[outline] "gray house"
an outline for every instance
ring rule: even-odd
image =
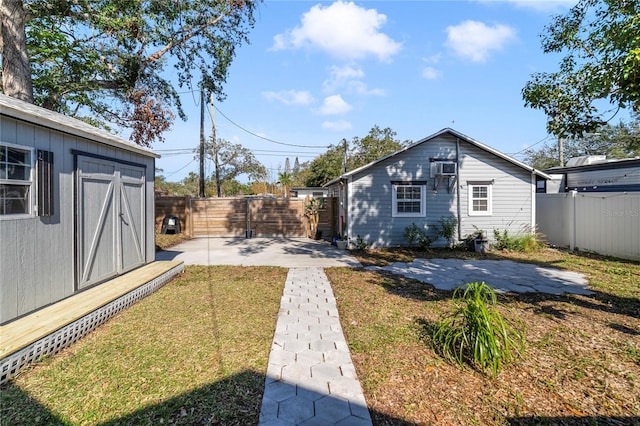
[[[154,167],[156,154],[82,122],[0,94],[0,323],[4,323],[154,261]]]
[[[427,228],[428,233],[434,236],[441,218],[456,218],[458,222],[457,238],[461,240],[481,229],[490,237],[494,229],[507,230],[512,234],[525,232],[536,227],[535,206],[537,181],[549,179],[548,175],[524,164],[496,150],[450,128],[446,128],[403,149],[343,175],[327,184],[331,195],[339,198],[339,225],[344,224],[347,234],[352,238],[359,236],[375,247],[406,245],[404,229],[412,224]]]

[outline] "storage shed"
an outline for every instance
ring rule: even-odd
[[[82,122],[0,94],[0,294],[0,325],[154,261],[154,178],[156,153]]]

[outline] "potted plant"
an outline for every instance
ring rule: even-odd
[[[489,241],[486,236],[485,232],[481,230],[477,230],[476,236],[474,240],[474,251],[480,253],[487,253],[489,250]]]
[[[343,234],[338,237],[336,237],[335,243],[338,248],[343,250],[347,248],[349,244],[349,240],[347,232],[347,226],[345,221],[343,220],[341,228],[342,228],[342,233]]]

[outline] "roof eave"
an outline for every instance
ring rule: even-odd
[[[11,98],[5,95],[0,94],[0,115],[4,115],[19,120],[42,125],[47,128],[91,140],[139,154],[156,158],[160,158],[160,155],[144,147],[126,141],[106,131],[92,126],[80,120],[57,113],[17,99]],[[38,120],[33,120],[35,116]]]

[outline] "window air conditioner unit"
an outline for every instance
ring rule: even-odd
[[[456,163],[450,162],[437,162],[435,165],[435,173],[436,175],[445,176],[452,176],[456,175],[457,167]]]

